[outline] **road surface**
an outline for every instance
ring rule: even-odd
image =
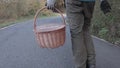
[[[10,27],[4,29],[0,29],[0,68],[74,68],[74,62],[72,54],[71,45],[69,29],[69,27],[67,24],[66,32],[67,38],[66,36],[66,41],[64,45],[65,46],[60,47],[56,49],[44,49],[40,48],[35,39],[33,31],[33,20],[32,20],[22,23],[16,24]],[[101,40],[95,37],[93,37],[96,53],[96,62],[97,68],[120,68],[120,48],[113,45],[107,42]],[[48,23],[52,22],[57,23],[55,22],[59,22],[62,20],[58,17],[52,17],[50,18],[46,18],[40,19],[39,18],[38,23]]]

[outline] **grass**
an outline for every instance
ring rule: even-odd
[[[113,1],[115,0],[108,0],[110,3],[112,8],[111,12],[106,15],[104,15],[102,11],[100,9],[100,5],[99,1],[96,0],[96,4],[94,13],[92,21],[92,34],[98,37],[106,40],[110,42],[115,44],[120,45],[120,31],[119,33],[120,29],[119,30],[120,26],[119,24],[120,22],[120,18],[119,15],[120,17],[119,7],[120,5],[116,2],[114,1],[120,1],[118,0]]]
[[[0,28],[2,28],[13,24],[20,23],[21,23],[28,20],[34,19],[34,16],[32,14],[31,16],[23,17],[21,17],[17,19],[10,19],[5,21],[1,23],[0,24]],[[45,18],[55,16],[57,15],[51,15],[49,16],[39,16],[39,18],[42,17],[40,18]]]
[[[28,16],[30,17],[21,17],[17,19],[8,19],[5,21],[1,23],[0,24],[0,28],[1,28],[14,24],[18,23],[29,20],[33,18],[33,16]]]

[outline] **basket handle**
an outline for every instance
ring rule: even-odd
[[[43,10],[47,8],[48,7],[43,7],[43,8],[38,10],[35,15],[34,18],[34,29],[36,32],[36,22],[38,14]],[[63,20],[64,25],[66,25],[64,16],[63,15],[61,11],[56,8],[54,9],[57,10],[61,16]]]

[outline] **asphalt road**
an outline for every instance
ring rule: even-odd
[[[65,46],[60,47],[56,49],[44,49],[40,48],[35,39],[33,31],[33,20],[32,20],[22,23],[16,24],[10,27],[4,29],[0,29],[0,68],[74,68],[74,64],[71,47],[70,35],[69,30],[69,26],[67,26],[66,32],[67,38],[66,36],[66,41],[64,45]],[[94,42],[95,46],[96,54],[96,60],[97,68],[120,68],[119,66],[120,64],[120,48],[113,45],[109,43],[102,41],[99,39],[95,37],[93,37]],[[55,23],[59,21],[60,23],[61,19],[58,17],[53,17],[51,18],[39,19],[38,22],[41,23],[48,23],[53,22]]]

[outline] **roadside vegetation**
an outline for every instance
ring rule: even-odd
[[[8,25],[15,24],[13,23],[18,23],[19,21],[23,21],[34,18],[34,16],[37,10],[43,7],[45,2],[43,1],[45,0],[0,0],[0,28],[4,27]],[[52,15],[51,12],[47,11],[44,11],[40,13],[40,16],[45,16],[43,17],[47,16],[51,16]]]
[[[97,1],[94,14],[93,20],[92,24],[93,22],[92,27],[92,31],[93,35],[97,36],[98,37],[106,40],[114,44],[119,45],[120,45],[120,0],[108,0],[111,5],[112,9],[112,10],[109,14],[105,15],[101,12],[100,8],[100,4],[99,0],[95,0]]]

